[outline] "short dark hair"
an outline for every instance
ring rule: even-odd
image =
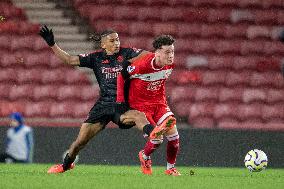
[[[111,34],[116,33],[118,33],[115,30],[111,29],[107,29],[105,30],[100,33],[98,33],[98,32],[91,35],[90,38],[94,43],[95,45],[95,49],[100,49],[101,47],[101,41],[102,37],[104,37]]]
[[[154,40],[153,43],[152,43],[155,50],[160,49],[162,46],[167,45],[172,45],[175,41],[175,39],[170,35],[159,35],[161,36],[157,36]]]
[[[100,33],[95,33],[90,36],[90,39],[94,40],[96,42],[100,42],[101,40],[101,38],[114,33],[118,33],[114,30],[112,29],[107,29],[105,30]]]

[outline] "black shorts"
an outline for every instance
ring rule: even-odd
[[[111,121],[119,126],[120,129],[127,129],[131,128],[136,125],[126,125],[120,122],[120,116],[129,110],[130,110],[129,106],[127,104],[123,103],[105,102],[101,101],[97,101],[96,103],[91,109],[88,115],[88,118],[83,122],[86,123],[100,123],[105,126]]]

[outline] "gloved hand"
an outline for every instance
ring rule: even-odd
[[[55,43],[54,38],[54,37],[52,29],[49,29],[45,24],[42,28],[41,26],[41,29],[39,33],[39,34],[47,43],[51,48]]]

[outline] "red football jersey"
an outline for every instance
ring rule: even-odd
[[[128,65],[127,70],[130,75],[131,80],[129,90],[129,98],[128,98],[130,106],[135,105],[139,105],[144,104],[142,105],[161,104],[167,104],[166,100],[165,89],[165,81],[170,75],[173,69],[173,65],[169,65],[159,68],[154,64],[155,57],[155,53],[150,53],[135,61],[129,66]]]

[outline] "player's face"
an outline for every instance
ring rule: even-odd
[[[105,49],[108,55],[113,55],[115,53],[119,52],[120,46],[120,41],[117,33],[114,33],[110,34],[102,38],[102,40],[101,45],[103,49]]]
[[[15,127],[17,127],[19,125],[18,121],[14,120],[16,119],[11,119],[10,122],[10,126]]]
[[[165,46],[162,46],[160,50],[159,48],[156,52],[156,55],[158,58],[161,66],[169,65],[173,64],[174,60],[174,45],[169,45]]]

